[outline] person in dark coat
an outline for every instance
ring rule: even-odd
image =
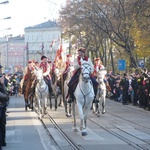
[[[6,108],[8,103],[9,97],[9,95],[6,89],[4,82],[4,76],[1,71],[0,74],[0,149],[2,149],[1,147],[4,146],[6,146],[6,142],[5,140],[6,134]]]
[[[122,104],[124,105],[128,105],[127,100],[128,102],[128,96],[129,82],[127,73],[124,73],[124,76],[120,83],[121,88],[122,86],[123,91]]]
[[[137,105],[138,97],[138,93],[137,95],[138,90],[137,77],[138,73],[136,73],[133,75],[133,79],[131,84],[133,89],[133,94],[134,92],[133,97],[133,105]]]

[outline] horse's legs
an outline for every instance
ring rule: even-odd
[[[55,95],[55,111],[57,111],[57,103],[58,95]]]
[[[75,100],[72,105],[73,112],[74,122],[74,126],[73,129],[74,127],[74,132],[78,132],[76,121],[76,117],[75,104]]]
[[[103,96],[102,105],[102,114],[106,113],[105,112],[105,95]]]
[[[26,112],[28,107],[29,107],[28,101],[29,100],[25,98],[25,108]]]
[[[52,108],[52,101],[51,98],[52,100],[50,93],[49,95],[50,107],[51,110]]]
[[[62,95],[58,95],[58,96],[60,100],[58,105],[59,107],[63,107],[64,105],[62,97]]]
[[[85,109],[81,109],[83,110],[83,117],[85,118],[81,119],[82,129],[82,136],[86,136],[87,134],[86,128],[87,126],[87,118],[88,112],[89,112],[92,105],[92,101],[90,104],[91,105],[88,105]]]
[[[47,98],[44,99],[44,100],[43,113],[43,118],[45,114],[46,116],[47,104]]]
[[[72,108],[71,103],[68,103],[66,98],[64,98],[64,99],[63,103],[64,101],[65,113],[67,117],[71,117],[71,112]]]
[[[97,104],[97,115],[96,113],[97,117],[100,117],[100,108],[101,98],[99,98],[99,102]]]
[[[83,110],[82,105],[79,103],[77,103],[78,107],[77,105],[80,119],[80,128],[82,136],[88,135],[87,134],[85,125],[85,121],[84,118],[85,120],[86,111],[85,109],[83,113]],[[91,106],[91,104],[89,109],[90,111]]]
[[[38,97],[38,119],[40,119],[41,121],[42,115],[42,109],[41,105],[41,101]]]
[[[30,104],[28,104],[30,109],[33,111],[33,102],[34,94],[32,93],[31,92],[29,96],[28,97],[29,102],[30,100]]]

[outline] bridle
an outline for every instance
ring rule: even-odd
[[[90,64],[88,63],[83,63],[81,67],[81,69],[82,81],[87,82],[90,80],[91,68]],[[86,75],[86,76],[85,77],[85,75]]]

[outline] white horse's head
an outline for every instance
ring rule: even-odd
[[[81,70],[82,80],[86,82],[88,82],[90,80],[91,70],[91,66],[89,62],[90,61],[84,61],[81,57]]]
[[[107,70],[105,69],[100,69],[97,73],[97,78],[99,82],[100,83],[104,82],[105,75],[107,74]]]
[[[34,74],[36,75],[38,81],[39,80],[43,79],[43,70],[41,68],[37,68],[37,66],[34,70]]]

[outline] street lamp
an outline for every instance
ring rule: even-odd
[[[4,1],[0,3],[1,4],[6,4],[10,2],[8,1]]]
[[[7,20],[12,18],[10,17],[4,17],[6,18],[1,18],[0,20]]]
[[[4,20],[9,19],[11,19],[11,17],[7,17],[3,18]]]
[[[1,30],[0,31],[0,32],[3,31],[7,30],[11,30],[11,27]]]

